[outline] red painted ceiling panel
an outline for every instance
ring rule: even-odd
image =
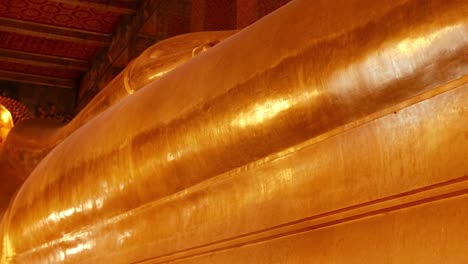
[[[68,79],[75,79],[81,76],[82,73],[79,71],[69,70],[57,68],[51,68],[22,64],[10,62],[0,61],[0,70],[2,70],[32,74],[45,76],[61,78]]]
[[[0,31],[0,48],[3,48],[28,52],[63,57],[82,59],[87,60],[95,55],[99,47],[75,43],[66,41],[56,40],[52,40],[41,38]]]
[[[92,2],[102,4],[110,3],[111,4],[114,6],[123,7],[134,9],[136,9],[139,1],[131,0],[85,0],[88,2]]]
[[[111,12],[103,10],[98,10],[81,6],[70,5],[46,0],[2,0],[0,3],[0,17],[4,17],[51,25],[104,33],[111,33],[113,29],[119,20],[121,15]]]

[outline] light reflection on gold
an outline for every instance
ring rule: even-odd
[[[432,63],[435,56],[439,55],[451,48],[454,32],[464,31],[468,33],[468,29],[463,25],[452,25],[441,28],[427,35],[406,38],[396,43],[389,42],[382,50],[373,51],[358,61],[344,68],[338,69],[327,79],[328,84],[335,89],[352,89],[356,82],[362,81],[369,84],[378,84],[379,87],[384,87],[388,84],[419,69],[424,65],[428,65]],[[461,34],[457,40],[460,44],[464,43],[468,43],[468,34]],[[412,61],[407,63],[399,63],[408,60]]]
[[[232,124],[244,128],[248,126],[257,124],[267,120],[271,119],[281,112],[289,108],[290,104],[289,100],[281,98],[276,100],[268,100],[260,104],[256,104],[252,109],[242,113],[234,120],[233,120]]]
[[[66,209],[59,211],[52,212],[47,218],[47,221],[49,221],[49,223],[55,223],[60,221],[61,220],[71,216],[77,213],[86,213],[86,211],[89,211],[95,209],[99,209],[103,207],[104,202],[104,198],[103,197],[99,197],[95,199],[90,199],[88,200],[84,203],[71,208]],[[120,190],[123,190],[124,185],[123,183],[118,186],[120,186]]]
[[[134,89],[130,86],[130,83],[129,78],[130,80],[129,73],[131,71],[127,70],[123,72],[123,81],[124,87],[127,93],[130,95],[134,93]],[[131,62],[129,66],[127,67],[132,67],[134,66],[134,62]]]
[[[240,127],[245,128],[249,126],[253,126],[265,122],[270,121],[282,112],[301,104],[307,102],[313,98],[318,96],[321,93],[316,89],[312,89],[311,91],[303,90],[301,94],[292,95],[289,97],[274,99],[269,99],[261,103],[258,103],[249,109],[245,111],[240,112],[238,116],[231,121],[231,125]]]
[[[9,111],[4,111],[2,108],[1,117],[2,123],[4,123],[5,124],[10,122],[12,118],[11,117],[11,113],[10,115]]]
[[[72,255],[80,253],[85,250],[93,249],[92,248],[92,243],[90,242],[84,242],[86,243],[81,243],[74,247],[66,249],[65,252],[66,255]]]
[[[162,77],[165,73],[166,75],[166,72],[164,71],[162,71],[157,73],[153,75],[152,75],[147,79],[152,80]]]
[[[7,263],[11,260],[8,258],[12,258],[15,254],[14,248],[12,245],[11,239],[9,234],[7,233],[5,233],[3,240],[2,257],[1,255],[0,262],[3,263]]]
[[[7,108],[0,104],[0,146],[2,146],[2,144],[6,139],[10,131],[13,127],[13,119],[11,114],[8,110]]]
[[[342,236],[336,227],[349,228],[350,224],[340,221],[357,217],[373,218],[373,214],[408,203],[416,194],[418,201],[428,200],[428,192],[440,196],[439,190],[431,191],[442,182],[451,182],[446,191],[453,193],[459,182],[452,180],[466,175],[466,141],[463,136],[467,116],[462,113],[468,90],[453,83],[467,74],[465,60],[466,36],[462,34],[466,20],[455,4],[442,0],[425,0],[439,9],[420,9],[423,1],[411,0],[398,4],[393,1],[341,1],[352,5],[367,4],[352,11],[322,0],[329,9],[323,19],[322,10],[306,0],[299,0],[240,33],[215,49],[207,52],[167,75],[145,72],[145,62],[135,73],[136,82],[127,79],[129,86],[153,76],[160,79],[88,123],[53,150],[33,172],[14,201],[3,236],[9,238],[4,254],[26,264],[30,256],[40,260],[58,256],[68,262],[107,262],[117,259],[127,263],[148,262],[216,263],[235,262],[236,253],[248,255],[253,261],[242,259],[237,263],[270,263],[272,255],[286,244],[296,249],[290,252],[297,262],[307,261],[294,251],[302,249],[313,258],[323,255],[310,250],[311,243],[295,242],[299,232],[309,239],[328,239],[327,234]],[[390,221],[392,228],[379,230],[390,236],[399,233],[392,240],[376,239],[387,248],[399,247],[404,236],[393,228],[407,225]],[[341,260],[341,253],[355,255],[332,243],[329,248],[336,260]],[[351,243],[360,244],[361,233],[348,229]],[[261,254],[247,249],[263,245],[268,248]],[[365,221],[349,221],[366,231]],[[449,240],[441,239],[434,243],[436,248]],[[451,88],[438,89],[449,82]],[[401,16],[415,11],[415,16]],[[389,217],[385,216],[380,218],[383,224]],[[206,260],[206,255],[219,261]],[[416,44],[404,44],[412,39]],[[323,40],[322,35],[333,36]]]
[[[438,40],[446,43],[441,43],[447,45],[445,48],[450,48],[450,44],[444,36],[451,33],[454,31],[464,30],[464,25],[451,25],[453,26],[448,26],[441,29],[432,33],[427,35],[414,38],[408,38],[403,40],[397,44],[397,49],[403,54],[407,56],[413,56],[417,53],[421,53],[422,51],[427,49],[430,45],[435,45]],[[441,47],[444,47],[442,44]]]

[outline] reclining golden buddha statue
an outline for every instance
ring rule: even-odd
[[[167,69],[145,70],[156,62],[134,62],[67,127],[53,129],[42,136],[46,144],[24,148],[42,150],[20,154],[34,156],[17,169],[27,179],[12,199],[0,226],[1,262],[26,263],[60,262],[75,263],[356,263],[464,263],[468,261],[466,227],[468,194],[468,2],[452,0],[381,0],[315,1],[295,0],[243,30],[227,37],[234,32],[201,33],[179,37],[202,40],[187,44],[185,55],[169,52],[177,63]],[[21,142],[33,124],[24,123],[11,131],[5,143],[3,158],[13,165],[14,142]],[[218,43],[200,55],[193,55]]]

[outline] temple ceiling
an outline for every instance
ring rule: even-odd
[[[79,81],[90,68],[95,57],[102,49],[106,49],[111,43],[112,34],[123,19],[135,13],[141,1],[137,0],[114,0],[110,1],[86,0],[77,1],[71,0],[6,0],[0,2],[0,91],[3,95],[10,96],[11,90],[20,87],[39,87],[49,93],[76,95],[79,85]]]

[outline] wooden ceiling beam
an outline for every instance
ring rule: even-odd
[[[132,14],[136,12],[136,8],[134,7],[127,6],[123,6],[111,3],[110,4],[104,3],[99,3],[90,1],[82,0],[52,0],[52,2],[61,3],[77,6],[83,6],[89,8],[100,10],[109,11],[114,13],[125,14]]]
[[[9,62],[29,65],[36,66],[57,68],[70,70],[85,71],[89,70],[89,65],[88,61],[82,60],[65,58],[53,56],[34,54],[36,53],[30,53],[5,49],[0,49],[0,61],[4,61]]]
[[[7,18],[0,17],[0,31],[32,36],[37,37],[57,40],[61,40],[96,46],[108,46],[111,40],[110,35],[99,33],[80,30],[36,23],[29,22]]]
[[[37,75],[29,74],[0,70],[0,80],[4,80],[17,82],[33,84],[38,85],[42,85],[60,88],[71,89],[75,88],[75,81],[73,80],[58,78],[52,77],[48,77]]]

